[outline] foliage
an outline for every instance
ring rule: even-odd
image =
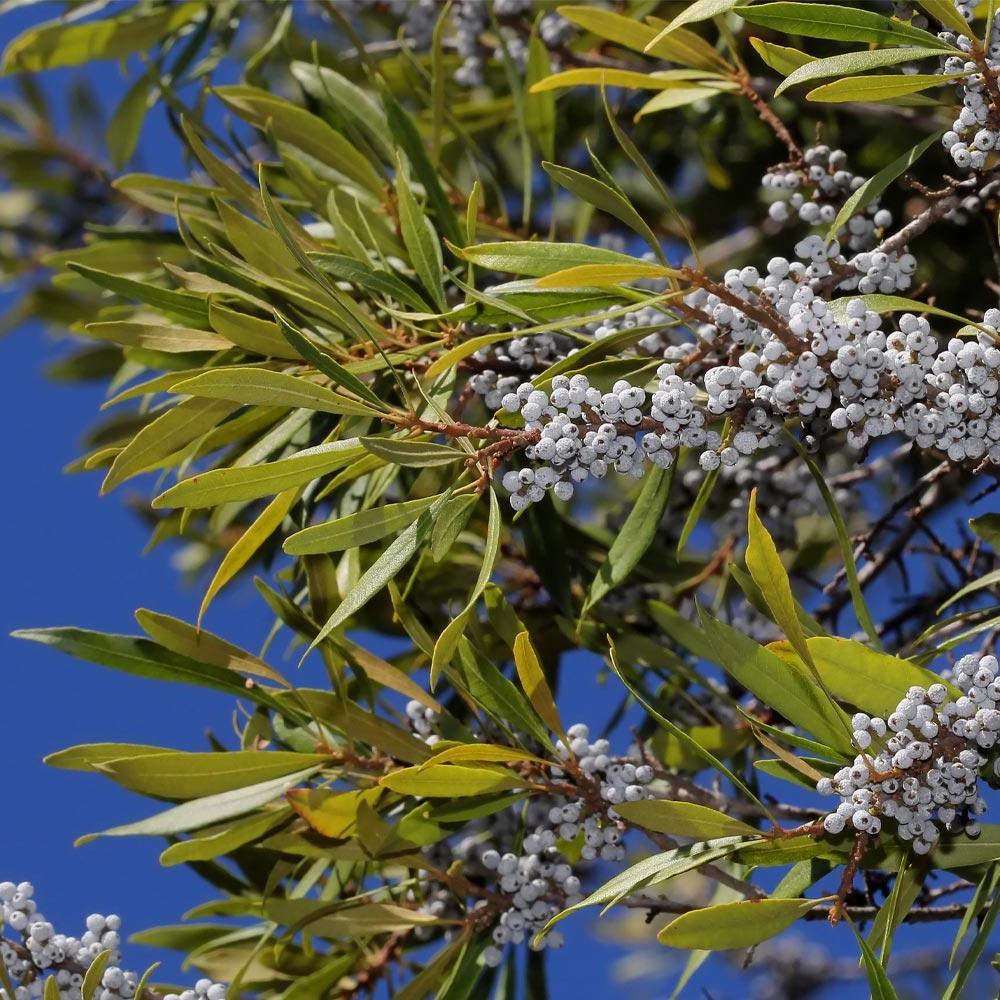
[[[586,906],[640,908],[657,921],[645,937],[694,954],[752,948],[800,921],[851,919],[873,997],[896,996],[888,954],[909,923],[958,919],[948,997],[960,995],[992,941],[1000,825],[977,820],[996,775],[996,514],[952,528],[999,465],[996,156],[1000,102],[993,11],[937,0],[892,13],[834,3],[474,4],[191,3],[79,8],[12,41],[3,59],[24,95],[5,110],[4,271],[25,290],[20,311],[66,329],[78,345],[57,374],[105,380],[111,398],[73,471],[101,471],[105,493],[139,478],[149,488],[153,543],[185,546],[187,566],[208,577],[197,623],[138,610],[139,636],[107,635],[75,627],[19,633],[115,671],[227,691],[240,701],[238,744],[195,753],[111,742],[64,749],[49,764],[98,774],[158,802],[148,819],[85,836],[164,836],[162,865],[190,864],[219,894],[195,913],[210,922],[151,933],[239,996],[349,997],[385,987],[400,998],[512,995],[520,969],[535,992],[545,966],[519,946],[556,946]],[[142,53],[142,64],[109,122],[106,168],[57,139],[35,73]],[[205,628],[218,592],[252,576],[273,631],[265,650],[246,651]],[[186,179],[128,172],[147,113],[168,113],[190,170]],[[560,709],[570,670],[595,669],[611,708],[579,722]],[[328,685],[305,689],[267,659],[279,642],[324,664]],[[837,792],[846,808],[828,814],[810,795]],[[234,45],[243,78],[223,85]],[[889,582],[918,568],[920,591]],[[693,871],[697,889],[673,891]]]

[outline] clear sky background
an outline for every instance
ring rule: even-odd
[[[41,370],[66,348],[37,324],[25,324],[0,341],[0,427],[4,428],[5,461],[0,492],[0,522],[3,526],[3,593],[0,602],[0,705],[3,709],[5,786],[0,817],[0,879],[32,880],[45,913],[64,933],[77,933],[89,912],[119,912],[128,932],[176,921],[186,909],[210,898],[213,890],[185,868],[160,869],[161,840],[137,838],[103,839],[74,849],[74,837],[149,815],[156,807],[101,778],[44,767],[41,756],[70,745],[111,739],[203,750],[208,729],[231,742],[231,699],[207,690],[160,684],[81,663],[43,647],[7,637],[13,628],[70,624],[117,632],[137,632],[132,613],[140,605],[194,621],[205,583],[188,588],[170,560],[175,553],[167,546],[143,556],[148,528],[123,504],[129,490],[99,498],[100,474],[66,475],[60,470],[79,455],[79,440],[104,398],[103,386],[69,386],[48,381]],[[625,984],[616,981],[616,965],[624,956],[611,931],[620,925],[606,919],[599,937],[581,932],[598,922],[586,915],[567,925],[569,945],[550,957],[550,995],[556,1000],[611,996],[665,999],[686,956],[650,944],[629,963],[657,974]],[[252,648],[259,647],[271,618],[251,585],[228,587],[212,606],[205,624],[212,630]],[[148,117],[133,167],[176,176],[184,172],[176,141],[159,110]],[[601,723],[616,701],[593,683],[593,665],[576,661],[564,701],[566,717]],[[718,963],[702,974],[687,995],[738,998],[747,997],[746,980]],[[59,5],[43,2],[0,17],[0,43],[4,44],[26,27],[59,14]],[[118,65],[103,63],[85,70],[106,106],[114,108],[124,89]],[[130,945],[125,959],[136,967],[161,958],[164,978],[182,976],[174,957]],[[55,70],[42,78],[46,92],[58,102],[74,73]],[[848,928],[820,935],[826,946],[845,956],[854,952]],[[867,997],[866,986],[835,987],[840,998]],[[940,930],[919,931],[916,940],[927,945],[941,940]],[[237,82],[238,67],[223,67],[221,82]],[[13,298],[0,293],[0,308],[7,311]],[[0,95],[10,92],[10,81],[0,80]]]

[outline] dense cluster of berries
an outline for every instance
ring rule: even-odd
[[[505,395],[515,391],[523,379],[516,372],[524,373],[541,371],[566,356],[570,349],[569,338],[559,335],[539,334],[533,336],[515,337],[508,341],[474,353],[470,360],[475,365],[482,365],[482,369],[469,378],[469,387],[474,393],[482,397],[486,407],[492,410],[499,408]]]
[[[951,127],[942,137],[942,143],[957,167],[964,169],[978,170],[984,167],[989,153],[1000,145],[1000,109],[991,107],[985,76],[974,59],[957,55],[944,58],[940,67],[945,74],[964,74],[955,81],[963,106]],[[994,15],[985,56],[986,66],[992,71],[1000,70],[1000,12]],[[972,39],[965,35],[957,35],[949,31],[941,31],[938,36],[964,53],[971,54],[973,45]],[[970,4],[965,4],[957,0],[956,6],[967,20],[971,20]]]
[[[557,740],[556,749],[562,760],[574,759],[578,768],[595,786],[586,798],[553,794],[533,796],[525,807],[511,808],[466,825],[460,838],[453,842],[439,842],[426,849],[428,860],[436,869],[447,869],[459,862],[466,876],[492,885],[493,892],[507,898],[509,905],[501,909],[492,931],[493,944],[484,952],[483,961],[493,967],[500,963],[504,945],[528,942],[564,907],[581,899],[581,864],[594,861],[621,862],[625,857],[622,826],[614,805],[649,798],[648,784],[655,778],[653,768],[639,759],[612,757],[608,739],[590,740],[588,726],[577,723],[567,731],[568,746]],[[444,918],[461,916],[461,903],[450,890],[435,883],[432,874],[424,873],[418,887],[410,890],[409,901],[419,903],[421,912]],[[436,722],[418,702],[410,702],[406,712],[414,731],[430,742]],[[558,947],[562,942],[561,934],[551,933],[539,946]],[[555,767],[551,773],[556,781],[566,776],[563,770]],[[575,844],[572,862],[564,851],[568,844]],[[473,908],[485,906],[486,900],[478,900]]]
[[[861,751],[852,765],[817,783],[819,793],[840,795],[842,803],[824,819],[825,830],[836,835],[849,824],[857,831],[878,834],[884,817],[895,820],[898,837],[911,842],[915,853],[928,854],[940,837],[942,827],[951,831],[960,828],[973,837],[981,830],[977,818],[987,809],[978,787],[979,772],[993,755],[1000,732],[1000,684],[997,657],[969,655],[960,659],[954,670],[954,683],[964,694],[953,701],[945,684],[911,687],[887,720],[858,713],[852,720],[855,743]],[[993,772],[1000,773],[997,761]]]
[[[484,0],[457,0],[453,8],[456,47],[463,61],[455,75],[455,81],[463,86],[476,86],[482,84],[486,59],[494,53],[484,45],[482,36],[490,27],[489,11]],[[539,23],[539,37],[549,48],[563,45],[573,34],[573,26],[556,12],[548,12]],[[524,66],[527,56],[526,39],[514,28],[501,24],[499,29],[507,56],[520,70]],[[494,0],[493,12],[498,21],[515,18],[530,12],[533,0]]]
[[[1,882],[0,887],[0,931],[7,926],[17,937],[0,939],[0,955],[14,988],[14,997],[9,997],[5,989],[0,988],[0,1000],[33,1000],[43,995],[46,982],[54,978],[61,1000],[81,1000],[85,974],[98,956],[109,950],[110,955],[93,1000],[130,1000],[135,997],[140,977],[137,973],[120,968],[121,920],[115,915],[91,914],[86,921],[86,931],[78,938],[60,934],[38,909],[32,883]],[[226,1000],[226,987],[203,978],[190,990],[164,996],[164,1000]]]
[[[484,951],[483,962],[494,967],[502,961],[502,946],[531,940],[559,910],[582,899],[580,879],[560,849],[560,843],[572,843],[582,836],[579,857],[584,861],[599,859],[617,863],[625,858],[622,833],[613,805],[647,798],[654,771],[647,763],[615,760],[609,756],[610,744],[605,738],[590,742],[588,727],[581,723],[568,728],[568,746],[559,741],[555,747],[563,760],[574,756],[578,767],[596,783],[601,800],[607,804],[602,812],[593,811],[585,799],[554,796],[534,801],[527,834],[521,842],[519,853],[488,847],[480,853],[480,863],[496,880],[495,890],[510,898],[510,907],[502,912],[493,930],[493,945]],[[551,933],[539,943],[539,947],[558,947],[562,942],[561,934]],[[552,770],[554,779],[563,776],[559,770]]]
[[[769,215],[774,221],[787,222],[794,211],[800,220],[811,225],[829,225],[834,222],[842,204],[865,182],[865,178],[854,174],[847,169],[846,151],[819,144],[805,149],[802,165],[785,165],[771,170],[761,178],[764,189],[778,192],[779,198],[769,205]],[[892,214],[875,200],[849,219],[845,230],[838,234],[853,251],[862,250],[872,245],[878,232],[892,225]]]

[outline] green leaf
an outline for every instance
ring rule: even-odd
[[[606,40],[614,42],[641,53],[658,34],[656,30],[631,17],[627,17],[615,12],[591,5],[558,6],[557,12],[568,21]]]
[[[414,197],[401,158],[397,162],[396,189],[401,233],[412,264],[422,284],[439,310],[444,312],[446,303],[442,278],[443,264],[440,241],[430,221],[421,210]]]
[[[833,495],[826,482],[822,471],[812,457],[793,436],[789,435],[793,447],[806,465],[818,487],[834,526],[854,610],[858,620],[876,649],[882,649],[881,641],[867,605],[858,576],[851,539],[846,524]]]
[[[616,652],[612,644],[611,651],[611,661],[612,667],[627,689],[636,700],[679,745],[696,756],[728,778],[749,800],[760,806],[763,813],[777,825],[767,807],[754,793],[745,782],[703,745],[697,741],[684,729],[678,726],[659,712],[625,676],[618,661]]]
[[[562,911],[550,920],[535,939],[540,939],[558,922],[585,907],[604,904],[605,911],[621,899],[652,884],[660,885],[667,880],[727,856],[746,843],[740,838],[732,837],[682,846],[647,858],[619,873],[584,899]]]
[[[303,754],[281,751],[245,751],[195,753],[177,752],[112,760],[100,766],[100,770],[127,789],[144,795],[179,800],[195,799],[257,784],[311,767],[329,763],[328,756],[320,754]]]
[[[152,502],[153,508],[209,507],[233,501],[245,501],[275,495],[285,490],[300,486],[349,464],[366,453],[356,437],[345,440],[331,442],[300,451],[278,461],[247,467],[234,467],[215,469],[188,478],[156,497]]]
[[[101,980],[112,955],[112,949],[105,949],[97,955],[85,973],[81,990],[82,1000],[92,1000],[98,988],[101,984]],[[61,995],[57,990],[57,997]],[[54,977],[49,981],[54,981]]]
[[[615,806],[615,810],[629,821],[647,830],[701,840],[707,840],[733,836],[744,836],[759,837],[760,831],[739,820],[709,807],[690,802],[661,799],[650,799],[636,802],[625,802]]]
[[[649,265],[646,261],[607,249],[583,244],[563,243],[548,243],[540,241],[515,241],[483,244],[454,250],[461,258],[486,269],[510,272],[539,277],[580,265],[597,264]]]
[[[186,399],[181,401],[164,412],[140,430],[116,457],[101,487],[103,495],[130,478],[157,467],[165,459],[210,431],[238,408],[238,404],[225,400]]]
[[[198,628],[179,619],[145,609],[135,611],[135,618],[142,629],[156,642],[174,652],[201,662],[266,679],[286,688],[290,687],[288,681],[261,659],[253,654],[204,629]]]
[[[393,541],[350,590],[341,603],[324,625],[309,647],[310,651],[329,634],[343,624],[379,592],[409,561],[426,540],[434,520],[444,503],[451,494],[449,490],[437,497],[433,504],[402,532]]]
[[[735,90],[734,86],[706,86],[695,84],[676,84],[669,88],[665,88],[639,108],[633,119],[637,122],[647,115],[666,110],[670,110],[713,98],[724,92]]]
[[[768,42],[756,37],[750,37],[749,41],[760,57],[768,66],[783,75],[787,76],[803,66],[815,61],[814,57],[797,49]],[[779,90],[788,85],[787,80],[779,85]]]
[[[434,688],[442,670],[449,664],[479,599],[490,580],[495,564],[500,552],[502,520],[499,504],[495,491],[490,488],[489,495],[490,510],[486,536],[483,547],[483,559],[478,576],[464,609],[443,630],[434,646],[430,672],[430,686]]]
[[[127,743],[95,743],[78,745],[58,751],[43,758],[43,762],[50,766],[65,769],[99,773],[102,765],[110,761],[146,755],[171,754],[176,751],[166,748]]]
[[[897,704],[910,686],[927,687],[942,680],[938,675],[914,663],[868,647],[853,640],[831,637],[813,637],[806,640],[812,661],[824,684],[836,698],[872,715],[885,716],[896,710]],[[794,658],[802,671],[802,661],[787,643],[777,642],[766,647],[770,652],[785,659]],[[957,689],[949,685],[953,697],[958,697]]]
[[[310,97],[322,104],[333,105],[338,113],[350,121],[352,125],[361,130],[386,162],[391,162],[393,158],[393,148],[387,120],[377,101],[364,89],[331,68],[301,61],[292,61],[289,67],[291,73]]]
[[[674,270],[650,263],[631,263],[629,264],[592,264],[575,266],[538,278],[535,284],[535,288],[550,289],[579,287],[586,288],[613,285],[649,278],[673,277],[678,273]]]
[[[23,629],[12,633],[13,637],[39,642],[78,658],[130,674],[157,680],[178,681],[210,688],[254,701],[271,708],[277,705],[272,695],[259,685],[248,686],[240,675],[228,669],[180,655],[144,638],[100,633],[76,628]],[[283,713],[295,718],[300,713],[289,705]]]
[[[299,496],[299,489],[293,488],[278,494],[228,549],[209,584],[199,608],[198,627],[211,602],[221,589],[239,573],[267,541],[279,528]]]
[[[857,73],[921,59],[941,59],[941,50],[924,48],[919,46],[909,46],[898,49],[865,49],[860,52],[846,52],[824,59],[811,59],[790,73],[781,81],[774,93],[776,97],[783,91],[800,83],[806,83],[812,80],[819,80],[829,76],[840,76],[846,73]]]
[[[850,73],[861,73],[880,68],[927,58],[940,58],[940,49],[910,46],[900,48],[865,50],[857,52],[844,53],[821,59],[811,59],[787,75],[775,90],[775,97],[792,86],[814,80],[834,76],[838,77]]]
[[[927,874],[924,869],[913,864],[909,854],[905,853],[901,858],[892,889],[873,921],[868,940],[873,947],[878,945],[880,961],[883,967],[887,967],[891,953],[894,935],[920,894]]]
[[[989,513],[968,519],[969,526],[976,535],[992,547],[996,551],[1000,551],[1000,513]]]
[[[525,696],[497,667],[491,660],[479,654],[463,636],[458,645],[463,680],[473,700],[494,719],[505,722],[513,728],[530,734],[546,747],[552,744],[547,731]]]
[[[560,71],[532,85],[530,92],[534,94],[544,93],[553,90],[578,86],[617,87],[657,90],[665,89],[674,85],[672,81],[657,76],[653,73],[644,73],[631,70],[599,68],[576,68]]]
[[[274,407],[285,406],[341,415],[378,416],[378,411],[355,400],[337,393],[308,379],[262,368],[245,366],[236,368],[224,368],[211,371],[177,382],[170,389],[178,394],[234,401],[238,403]]]
[[[856,102],[871,103],[888,100],[922,91],[937,86],[941,86],[956,78],[967,75],[963,73],[950,74],[882,74],[846,77],[811,90],[806,95],[806,99],[815,102],[839,103],[844,102]]]
[[[979,881],[973,897],[967,905],[955,935],[948,963],[949,967],[953,966],[957,954],[962,942],[970,927],[973,920],[977,918],[990,896],[1000,887],[1000,864],[993,863]]]
[[[727,12],[739,6],[753,0],[693,0],[646,46],[646,51],[653,50],[658,42],[664,37],[683,25],[705,21]]]
[[[204,3],[194,2],[175,4],[150,15],[131,18],[124,17],[106,18],[83,24],[68,25],[58,21],[45,24],[25,32],[13,39],[4,52],[0,72],[7,73],[36,71],[59,67],[76,66],[102,59],[118,59],[135,52],[151,49],[171,34],[204,11]]]
[[[133,299],[155,307],[183,322],[201,328],[208,328],[208,308],[205,299],[186,292],[166,288],[114,274],[76,262],[71,261],[65,266],[88,280],[124,299]]]
[[[297,352],[336,384],[341,386],[383,411],[387,408],[384,402],[364,383],[344,367],[337,362],[325,351],[296,327],[282,314],[276,310],[275,314],[282,334]]]
[[[226,825],[222,828],[199,836],[172,844],[161,853],[159,860],[161,865],[165,867],[198,861],[205,861],[228,854],[260,838],[289,817],[292,812],[286,807],[258,813]]]
[[[291,144],[376,195],[381,195],[382,179],[364,154],[347,138],[321,118],[269,92],[248,86],[237,85],[217,87],[213,90],[225,103],[243,117],[260,128],[270,130],[277,140]]]
[[[751,492],[748,519],[748,543],[745,557],[747,568],[760,590],[774,619],[805,663],[811,665],[811,658],[788,576],[773,540],[757,513],[757,488]]]
[[[135,150],[147,112],[153,87],[152,79],[145,75],[139,77],[129,89],[115,110],[108,124],[106,136],[106,144],[113,168],[120,171],[131,158]]]
[[[284,551],[292,555],[305,555],[344,550],[367,544],[405,527],[411,523],[436,500],[436,495],[382,506],[353,513],[322,524],[315,525],[290,535],[283,544]],[[463,497],[455,499],[467,500],[472,498]]]
[[[916,0],[917,4],[928,14],[943,25],[959,34],[969,34],[969,24],[960,13],[952,0]]]
[[[430,540],[432,560],[439,563],[450,551],[468,522],[479,498],[473,494],[464,494],[450,498],[440,513],[433,526]]]
[[[252,786],[186,802],[144,820],[85,836],[77,840],[76,845],[88,843],[99,837],[112,836],[167,836],[196,829],[249,813],[279,798],[289,789],[313,775],[319,768],[314,766],[288,775]]]
[[[984,949],[991,941],[993,929],[1000,911],[1000,888],[994,887],[988,908],[980,921],[977,933],[967,951],[959,968],[943,993],[942,1000],[959,1000],[969,978],[978,965]]]
[[[312,253],[308,256],[324,271],[334,274],[337,278],[351,282],[366,290],[395,299],[419,311],[430,311],[430,307],[424,299],[406,283],[389,271],[377,269],[371,265],[348,256],[334,253]]]
[[[791,2],[776,2],[740,8],[740,15],[748,22],[791,35],[826,39],[895,45],[917,45],[951,52],[955,51],[954,47],[940,40],[933,34],[894,18],[889,18],[869,10],[845,7],[838,4]]]
[[[419,132],[410,114],[405,111],[388,86],[380,79],[379,88],[386,111],[387,122],[394,138],[405,154],[416,178],[424,188],[428,205],[432,209],[436,224],[435,228],[453,242],[461,239],[461,232],[456,214],[443,189],[439,173],[426,151],[426,140]]]
[[[451,798],[472,796],[524,787],[528,782],[517,774],[497,768],[431,763],[391,772],[380,779],[380,784],[400,794],[427,797]]]
[[[938,613],[955,603],[970,595],[984,589],[992,587],[1000,583],[1000,569],[989,572],[961,588],[938,608]]]
[[[884,968],[868,944],[860,934],[854,924],[850,923],[862,953],[862,961],[865,967],[871,992],[871,1000],[898,1000],[897,995]]]
[[[797,668],[764,648],[738,630],[722,623],[702,610],[702,624],[715,650],[715,660],[738,682],[768,706],[778,712],[795,725],[835,750],[854,755],[844,714],[816,683],[812,673],[801,665]]]
[[[467,457],[465,453],[453,448],[431,442],[407,439],[368,436],[359,439],[365,450],[394,465],[421,468],[426,467],[435,467],[452,464]]]
[[[532,90],[533,85],[548,77],[552,71],[548,49],[537,33],[537,28],[531,35],[528,45],[528,55],[525,71],[524,119],[526,128],[544,157],[550,159],[554,156],[556,128],[556,119],[555,96],[550,91],[536,92]]]
[[[599,601],[609,592],[622,583],[639,563],[657,535],[670,495],[675,465],[667,469],[653,468],[646,476],[641,490],[625,521],[620,529],[591,585],[585,605],[584,612]]]
[[[534,709],[552,732],[561,734],[565,732],[560,716],[544,673],[527,631],[520,631],[515,638],[513,649],[516,670],[523,689]]]
[[[570,168],[543,161],[541,165],[548,175],[563,187],[587,203],[607,213],[627,225],[641,236],[656,252],[660,253],[660,244],[646,221],[627,198],[621,193],[602,181]]]
[[[760,943],[776,935],[789,927],[822,900],[772,898],[724,903],[691,911],[676,917],[656,937],[661,943],[672,947],[688,949],[722,950],[749,947]]]

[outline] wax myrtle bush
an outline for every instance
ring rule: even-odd
[[[544,996],[547,952],[584,933],[592,906],[627,915],[627,949],[654,948],[674,959],[656,993],[698,992],[700,966],[732,963],[755,996],[803,998],[861,976],[873,997],[991,995],[1000,881],[1000,827],[990,813],[1000,779],[1000,664],[997,659],[1000,516],[989,511],[1000,465],[1000,20],[989,3],[633,2],[566,6],[523,0],[78,5],[10,42],[2,64],[19,89],[4,108],[2,260],[21,306],[68,337],[58,377],[106,381],[109,401],[72,472],[101,472],[104,493],[137,480],[154,545],[171,545],[205,596],[194,623],[140,608],[134,637],[63,627],[18,634],[123,673],[229,692],[236,728],[197,753],[108,741],[57,750],[46,763],[102,776],[154,801],[147,819],[90,835],[165,837],[162,865],[190,865],[208,884],[193,927],[161,928],[140,939],[181,950],[203,977],[185,990],[127,970],[117,918],[93,914],[71,938],[39,914],[30,883],[2,883],[2,996],[12,998],[433,997]],[[127,84],[98,149],[54,126],[43,71],[121,58]],[[267,643],[252,652],[211,631],[213,598],[252,577]],[[167,115],[187,176],[132,172],[147,115]],[[597,681],[584,718],[565,712],[566,691]],[[942,946],[913,950],[913,925],[940,924]],[[327,683],[303,687],[294,668],[306,658],[322,663]],[[846,937],[861,966],[831,957]]]

